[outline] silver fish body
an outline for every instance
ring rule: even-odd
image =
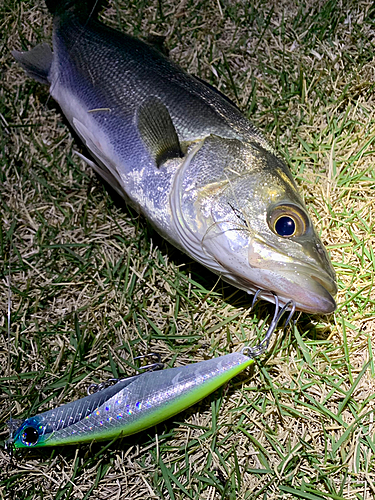
[[[88,161],[136,210],[147,217],[159,233],[173,244],[232,284],[251,293],[263,289],[277,294],[282,305],[291,299],[295,301],[297,309],[315,313],[329,313],[335,309],[334,296],[337,290],[334,271],[289,171],[265,139],[228,99],[210,86],[189,75],[154,48],[143,42],[109,28],[95,20],[82,19],[73,7],[64,12],[58,11],[54,14],[53,54],[46,43],[27,53],[13,52],[16,58],[31,76],[50,85],[50,92],[71,124],[95,159],[95,163]]]

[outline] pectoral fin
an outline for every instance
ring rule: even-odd
[[[53,53],[49,45],[45,43],[38,45],[28,52],[22,52],[14,50],[11,52],[13,56],[25,70],[28,75],[37,81],[44,84],[49,84],[48,77],[53,58]]]
[[[183,156],[178,136],[170,115],[166,107],[158,98],[152,97],[143,102],[137,110],[136,119],[139,132],[144,143],[159,168],[163,163],[169,159],[177,158]]]

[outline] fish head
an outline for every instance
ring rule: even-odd
[[[176,177],[171,199],[172,210],[176,215],[176,224],[182,248],[193,257],[234,285],[251,293],[255,293],[259,289],[272,292],[261,296],[273,302],[273,293],[277,296],[281,305],[293,300],[298,310],[313,313],[331,313],[336,307],[334,297],[337,291],[335,274],[326,251],[318,236],[314,226],[287,166],[273,152],[257,142],[248,143],[235,139],[228,139],[211,135],[192,147]]]

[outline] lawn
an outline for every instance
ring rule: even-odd
[[[374,250],[375,200],[375,65],[374,61],[375,9],[369,1],[238,1],[112,0],[102,16],[107,24],[144,39],[150,34],[165,35],[170,57],[190,72],[211,83],[230,98],[269,139],[290,166],[336,269],[339,292],[337,312],[329,316],[295,314],[296,323],[277,330],[267,354],[256,361],[254,367],[208,398],[170,420],[140,434],[112,442],[52,449],[19,451],[11,457],[2,445],[9,436],[8,419],[21,419],[84,396],[89,384],[134,374],[134,357],[157,351],[167,366],[178,366],[218,356],[259,342],[274,308],[262,302],[252,310],[250,296],[226,284],[168,244],[93,173],[75,152],[82,150],[46,87],[29,79],[9,54],[11,49],[26,50],[51,38],[52,21],[42,1],[6,0],[0,14],[1,33],[0,142],[0,498],[6,500],[125,500],[161,499],[228,500],[257,499],[375,499],[374,378],[373,340],[375,336]]]

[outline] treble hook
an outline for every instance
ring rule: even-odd
[[[250,310],[252,310],[254,307],[256,303],[260,297],[260,296],[264,290],[260,289],[258,289],[255,293],[253,297],[253,298]]]
[[[269,345],[271,337],[274,332],[276,328],[278,323],[285,312],[290,308],[289,314],[286,320],[284,326],[284,330],[289,323],[295,311],[296,306],[294,301],[292,300],[289,301],[280,309],[278,296],[271,292],[274,296],[275,300],[275,312],[272,320],[269,326],[265,336],[261,342],[257,346],[253,347],[244,347],[241,352],[243,354],[249,356],[253,358],[262,355],[267,349]],[[258,290],[255,297],[258,298],[262,291]]]

